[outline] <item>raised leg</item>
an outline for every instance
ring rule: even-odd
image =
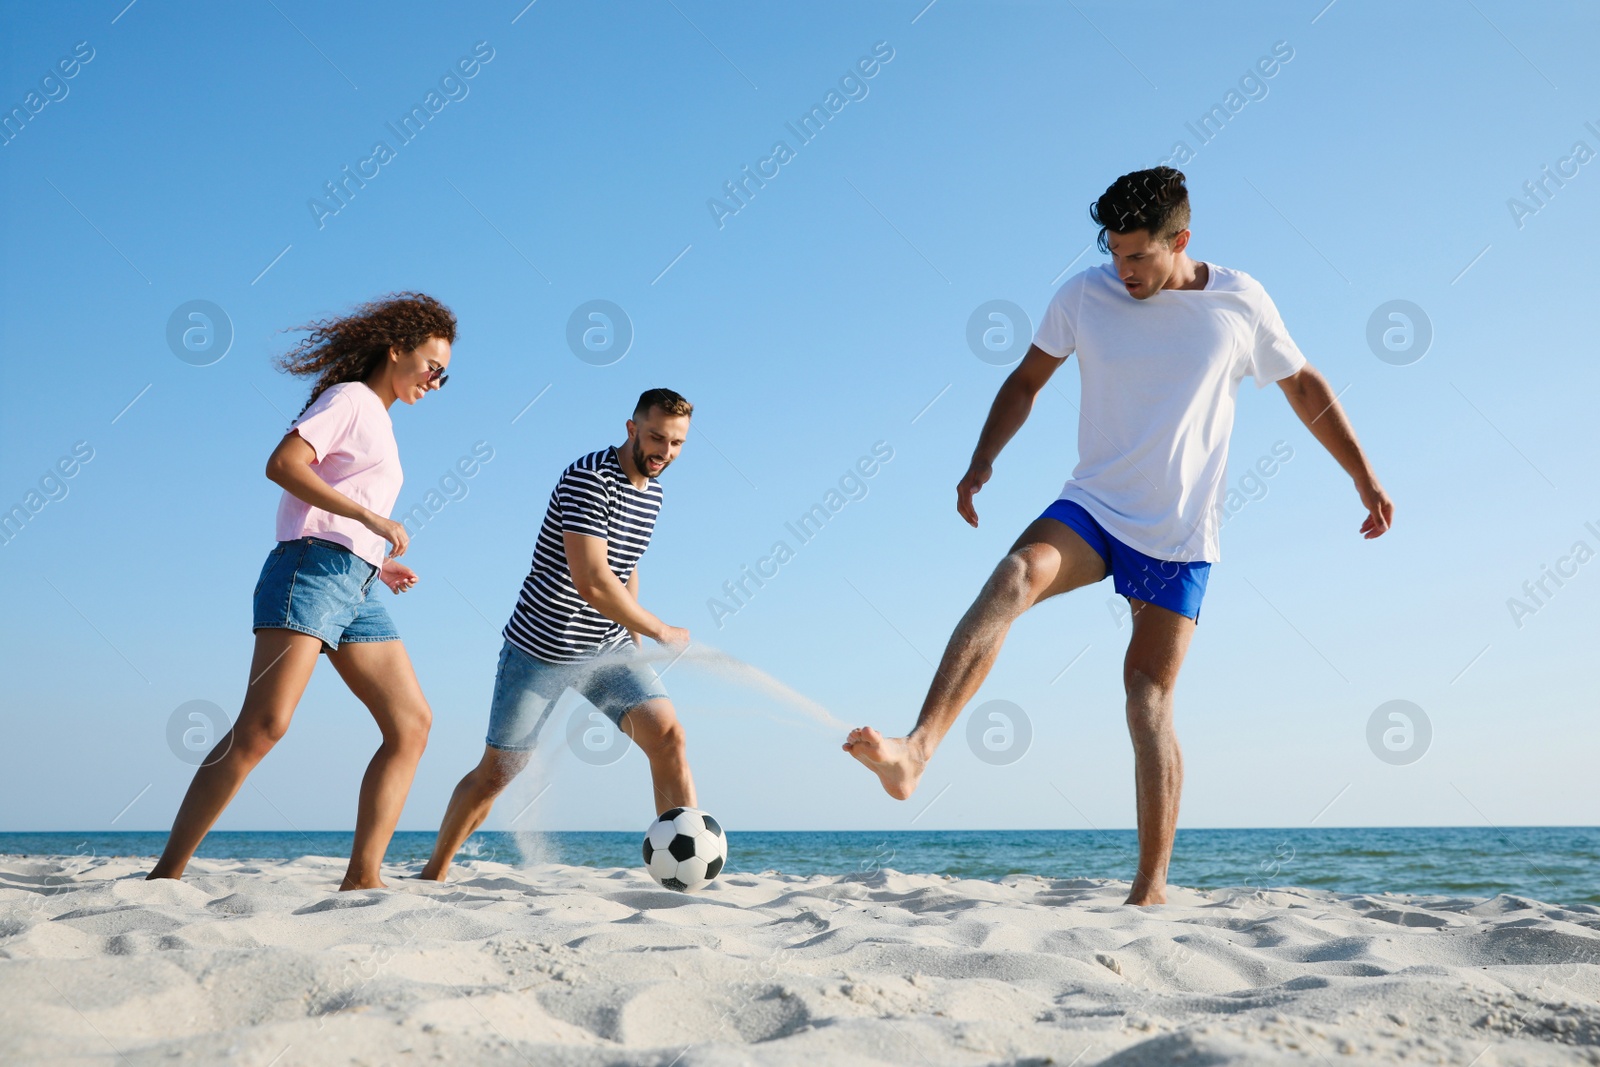
[[[459,782],[453,793],[444,816],[432,855],[419,877],[430,880],[443,881],[454,857],[470,835],[481,826],[492,809],[494,801],[526,766],[532,752],[509,751],[486,745],[480,763]]]
[[[670,700],[657,698],[646,701],[628,710],[622,718],[621,728],[639,747],[649,761],[653,786],[655,810],[658,815],[675,807],[696,807],[696,794],[687,758],[685,732],[676,715]]]
[[[891,797],[903,800],[911,797],[933,752],[992,668],[1011,624],[1031,606],[1054,595],[1102,580],[1106,573],[1104,561],[1075,531],[1055,519],[1040,519],[1031,524],[996,568],[957,626],[948,643],[913,730],[906,737],[886,737],[870,726],[853,729],[842,748],[873,771]]]
[[[287,629],[257,630],[247,692],[238,717],[230,731],[219,740],[196,772],[178,812],[161,857],[147,878],[180,878],[198,846],[241,787],[246,777],[286,732],[295,709],[314,670],[321,647],[320,638]]]
[[[1126,714],[1135,755],[1139,864],[1127,903],[1141,905],[1166,903],[1166,881],[1178,815],[1183,776],[1182,753],[1174,729],[1173,690],[1195,627],[1193,619],[1139,600],[1131,600],[1133,631],[1125,658],[1124,679],[1127,699]]]
[[[350,689],[372,714],[383,738],[364,775],[360,791],[353,849],[341,889],[382,888],[381,863],[406,799],[431,726],[431,714],[402,641],[345,643],[329,657]]]

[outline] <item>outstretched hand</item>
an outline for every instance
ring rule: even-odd
[[[968,470],[957,486],[958,498],[957,511],[975,529],[979,524],[979,520],[973,504],[973,496],[979,492],[992,475],[992,465],[974,459]]]
[[[391,589],[392,593],[399,594],[409,589],[416,584],[419,579],[417,574],[408,567],[391,558],[385,560],[380,570],[380,580]]]
[[[1372,539],[1380,536],[1392,526],[1394,510],[1394,504],[1386,492],[1375,481],[1359,488],[1361,500],[1369,512],[1360,529],[1362,536],[1366,539]]]

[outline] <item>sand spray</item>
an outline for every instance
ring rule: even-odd
[[[655,645],[608,652],[583,662],[578,684],[601,668],[628,663],[652,664],[658,675],[686,667],[704,672],[765,697],[782,708],[801,714],[797,724],[842,736],[850,728],[826,708],[758,668],[710,646],[694,642],[682,647]],[[546,712],[530,763],[496,805],[511,813],[510,827],[525,867],[559,861],[558,849],[541,831],[519,828],[518,823],[532,823],[532,810],[553,782],[554,762],[559,758],[562,746],[557,742],[577,695],[570,689]]]

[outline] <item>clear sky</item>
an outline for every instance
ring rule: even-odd
[[[1102,261],[1086,208],[1116,175],[1170,159],[1190,176],[1194,257],[1248,271],[1268,288],[1301,348],[1334,384],[1398,509],[1392,533],[1364,543],[1356,492],[1273,389],[1242,388],[1229,473],[1239,496],[1178,693],[1186,826],[1595,824],[1600,801],[1595,636],[1600,580],[1591,237],[1600,200],[1600,79],[1592,55],[1600,14],[1585,4],[1301,2],[1214,6],[963,2],[728,4],[695,1],[325,5],[269,0],[222,5],[113,0],[0,8],[5,388],[0,389],[0,508],[22,507],[0,546],[1,829],[166,829],[192,772],[167,742],[174,713],[192,700],[236,711],[248,678],[250,595],[272,537],[277,496],[263,463],[308,389],[271,368],[294,326],[392,290],[423,289],[451,305],[461,320],[448,389],[393,412],[407,477],[400,507],[428,512],[406,558],[423,581],[390,606],[437,718],[401,827],[435,828],[451,787],[480,755],[497,652],[555,475],[576,456],[617,441],[636,394],[666,384],[698,409],[641,574],[644,605],[852,723],[909,728],[948,633],[1014,536],[1052,500],[1075,463],[1077,368],[1060,371],[979,498],[978,531],[956,516],[953,493],[1005,368],[968,345],[969,319],[987,301],[1010,301],[1035,322],[1062,277]],[[914,800],[898,804],[796,708],[684,661],[665,675],[687,727],[703,804],[734,829],[1132,826],[1135,809],[1119,667],[1127,632],[1107,582],[1042,606],[1020,621],[979,698],[1023,708],[1032,738],[1016,760],[1002,721],[958,722]],[[286,736],[222,819],[224,829],[348,829],[375,726],[324,664]],[[566,750],[567,702],[549,756],[489,823],[571,829],[641,829],[651,815],[640,753],[597,767]],[[633,336],[623,357],[568,344],[568,320],[593,299],[621,307]],[[893,453],[807,544],[786,530],[879,443]],[[741,605],[723,592],[782,539],[794,554]],[[493,458],[459,481],[454,466],[482,443]],[[1406,724],[1375,712],[1396,699],[1423,709]],[[189,321],[193,300],[221,310]]]

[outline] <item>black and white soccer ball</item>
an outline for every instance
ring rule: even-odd
[[[663,887],[681,892],[694,892],[704,887],[722,871],[727,855],[727,839],[718,822],[709,814],[696,808],[678,807],[664,813],[648,828],[643,844],[643,856],[647,871]]]

